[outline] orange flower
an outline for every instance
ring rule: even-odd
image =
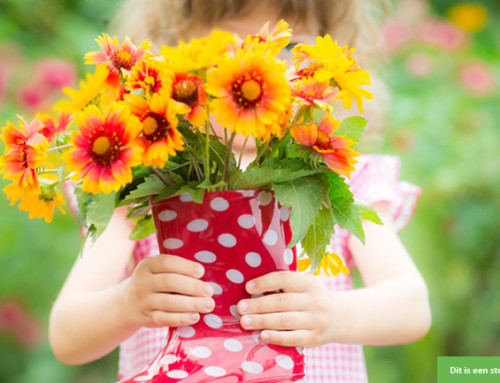
[[[175,73],[172,85],[171,98],[175,101],[181,104],[184,108],[188,107],[189,111],[185,118],[194,126],[199,127],[204,125],[208,118],[206,107],[208,104],[208,99],[205,92],[203,84],[203,79],[197,75],[190,75],[186,73]]]
[[[0,136],[4,142],[6,147],[4,154],[0,159],[0,174],[4,173],[4,178],[13,181],[18,181],[22,187],[35,190],[39,187],[35,171],[38,168],[44,165],[48,157],[48,141],[41,132],[44,126],[38,119],[34,119],[29,125],[23,118],[20,117],[20,130],[9,122],[3,129],[3,134]]]
[[[54,136],[66,130],[72,118],[72,114],[63,112],[59,114],[58,119],[57,125],[52,117],[46,114],[42,114],[37,117],[42,121],[44,127],[40,132],[46,137],[49,142],[52,142]]]
[[[295,100],[300,106],[309,107],[315,105],[324,110],[331,111],[334,107],[327,101],[332,99],[335,95],[333,88],[327,83],[318,81],[313,78],[303,78],[293,83],[293,87],[291,89],[291,93]]]
[[[342,258],[334,253],[325,254],[320,263],[319,267],[315,270],[314,275],[319,275],[322,268],[326,276],[336,276],[340,273],[346,274],[350,274],[350,270],[346,266]],[[311,265],[311,260],[307,257],[298,260],[298,270],[302,272],[307,270]]]
[[[329,169],[339,174],[349,177],[352,170],[354,170],[353,164],[358,162],[352,158],[360,154],[350,148],[355,142],[343,136],[331,136],[340,124],[341,120],[337,120],[332,116],[325,115],[318,126],[313,123],[306,125],[302,125],[295,127],[291,130],[292,137],[298,142],[303,145],[311,148],[322,156],[324,162]]]
[[[74,147],[63,154],[63,158],[69,171],[75,171],[75,175],[71,178],[76,181],[83,180],[82,190],[95,194],[102,193],[107,194],[114,190],[118,191],[121,187],[132,181],[131,167],[141,164],[142,149],[138,145],[137,138],[140,132],[140,123],[136,117],[131,115],[127,106],[122,101],[112,105],[104,112],[92,105],[76,116],[75,120],[79,130],[72,132],[71,140]]]
[[[95,40],[99,45],[103,52],[96,51],[90,52],[85,55],[85,64],[100,64],[108,62],[109,75],[107,81],[110,86],[117,87],[119,86],[120,78],[119,76],[122,69],[130,71],[135,64],[144,57],[146,51],[150,48],[151,44],[146,40],[142,42],[138,48],[132,43],[128,37],[125,39],[124,43],[120,46],[117,38],[113,36],[113,40],[108,34],[104,34],[96,39]]]
[[[231,132],[242,134],[246,137],[252,135],[256,138],[266,135],[266,127],[277,122],[279,117],[283,113],[288,102],[290,93],[289,86],[285,78],[286,63],[276,59],[265,49],[257,49],[247,50],[239,49],[234,56],[227,56],[220,61],[217,67],[208,72],[206,88],[208,93],[216,97],[211,104],[211,112],[217,116],[217,121],[221,123],[223,127],[228,127]]]
[[[178,119],[176,115],[187,113],[189,108],[179,103],[173,101],[162,92],[154,95],[148,100],[133,94],[125,96],[125,98],[130,107],[133,114],[138,117],[142,124],[142,132],[140,136],[140,143],[144,150],[144,156],[143,161],[146,166],[163,167],[168,159],[169,155],[175,156],[177,151],[182,150],[184,145],[181,134],[177,129]]]

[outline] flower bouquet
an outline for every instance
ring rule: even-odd
[[[86,238],[96,239],[106,228],[115,209],[123,206],[135,226],[130,237],[137,240],[157,232],[160,251],[179,255],[215,266],[204,277],[212,281],[216,290],[235,291],[232,297],[220,298],[213,313],[204,316],[200,330],[193,328],[170,332],[166,347],[136,381],[144,381],[160,374],[175,379],[200,379],[199,363],[189,359],[212,352],[200,339],[214,339],[213,331],[226,332],[232,341],[221,346],[232,352],[245,349],[256,358],[276,360],[273,366],[243,357],[244,362],[228,359],[225,363],[236,363],[240,376],[250,382],[249,376],[267,374],[267,381],[278,381],[276,369],[289,370],[288,381],[295,381],[304,374],[299,350],[289,351],[246,339],[232,304],[246,295],[242,281],[275,270],[297,269],[294,246],[300,242],[304,251],[301,266],[317,273],[322,266],[325,272],[335,274],[346,269],[341,259],[333,254],[325,254],[336,224],[347,229],[363,241],[362,218],[381,223],[369,205],[354,199],[345,178],[349,176],[358,155],[355,149],[367,121],[358,115],[339,121],[333,114],[333,104],[338,101],[350,110],[353,99],[362,113],[363,98],[371,98],[371,93],[361,87],[370,83],[369,73],[359,67],[352,55],[355,50],[340,46],[328,36],[316,38],[315,45],[297,44],[289,51],[293,56],[290,64],[278,57],[289,48],[291,32],[286,22],[280,21],[271,31],[266,24],[258,34],[241,38],[228,32],[215,31],[209,36],[171,47],[163,46],[160,55],[151,54],[148,40],[135,47],[127,38],[123,44],[105,34],[96,40],[103,51],[87,53],[86,64],[95,64],[95,71],[80,82],[79,89],[65,89],[68,99],[56,103],[57,119],[42,115],[28,123],[20,118],[19,128],[8,122],[1,135],[7,149],[0,159],[0,172],[12,182],[4,190],[9,200],[31,216],[51,221],[55,207],[63,211],[62,185],[72,184],[77,202],[76,217],[86,232]],[[219,365],[205,367],[202,372],[215,378],[225,376],[232,367]]]

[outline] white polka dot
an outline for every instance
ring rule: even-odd
[[[273,195],[270,193],[265,191],[261,191],[258,195],[257,197],[261,206],[266,206],[270,204],[273,199]]]
[[[241,316],[238,311],[237,309],[237,305],[231,305],[230,308],[230,312],[233,316],[234,317],[239,320],[241,317]]]
[[[166,375],[171,378],[176,379],[182,379],[187,377],[188,375],[189,374],[185,371],[181,370],[170,370],[172,371],[168,371]]]
[[[190,194],[189,193],[185,193],[185,194],[180,195],[180,197],[179,197],[182,202],[192,202],[193,200]]]
[[[231,269],[226,272],[226,277],[232,282],[238,284],[242,283],[244,281],[244,277],[242,273],[239,271],[235,269]]]
[[[212,263],[216,261],[216,255],[213,253],[209,251],[199,251],[193,256],[199,261],[205,263]]]
[[[192,221],[187,225],[187,229],[192,232],[200,232],[206,230],[209,224],[207,223],[209,222],[203,219],[196,219]]]
[[[294,365],[294,363],[291,357],[288,356],[283,354],[282,354],[275,356],[275,360],[278,365],[284,369],[293,369]]]
[[[263,240],[264,243],[269,246],[273,246],[277,243],[278,239],[278,234],[273,230],[269,230],[264,233]]]
[[[246,197],[253,197],[255,195],[255,191],[250,189],[245,189],[241,190],[237,190],[235,191]]]
[[[200,358],[207,358],[211,356],[212,354],[211,350],[207,347],[201,346],[197,346],[199,347],[195,347],[191,352],[195,357]]]
[[[175,211],[169,210],[163,210],[165,211],[161,211],[158,215],[159,220],[164,222],[168,222],[173,220],[177,217],[177,213]]]
[[[251,251],[249,254],[248,252],[246,256],[245,254],[245,260],[248,265],[252,267],[259,267],[262,262],[262,259],[259,254],[255,253]]]
[[[168,355],[163,356],[161,360],[160,364],[165,365],[171,364],[177,361],[177,357],[176,356],[171,354],[166,354]]]
[[[225,199],[218,197],[216,198],[214,198],[210,203],[211,208],[216,211],[224,211],[228,209],[229,208],[229,204]]]
[[[163,246],[167,249],[178,249],[183,246],[183,241],[179,239],[175,238],[169,238],[165,240],[164,239]]]
[[[136,382],[142,382],[147,381],[152,379],[154,375],[151,375],[147,374],[149,375],[138,376],[140,377],[135,377],[134,380]]]
[[[214,314],[207,314],[203,316],[203,319],[206,325],[212,328],[219,328],[221,327],[223,323],[222,319],[218,316]]]
[[[290,216],[290,209],[284,206],[280,208],[280,217],[281,221],[288,221],[288,220]]]
[[[238,219],[238,223],[242,228],[249,229],[255,225],[255,217],[249,214],[242,214]]]
[[[241,368],[245,371],[249,373],[255,374],[259,374],[263,372],[264,369],[263,366],[256,362],[250,361],[246,361],[241,364]]]
[[[185,338],[189,338],[195,335],[196,332],[194,328],[190,326],[183,326],[177,328],[177,332],[179,336]]]
[[[293,263],[294,258],[294,254],[292,249],[288,248],[284,251],[284,252],[283,256],[285,264],[290,265]]]
[[[204,372],[208,375],[214,377],[220,377],[226,375],[226,371],[222,368],[217,366],[209,366],[204,369]]]
[[[208,282],[214,289],[214,295],[218,295],[222,294],[223,290],[221,286],[218,284],[214,282]]]
[[[230,247],[234,247],[236,244],[236,238],[232,235],[228,233],[223,233],[225,234],[221,234],[218,238],[218,241],[222,246],[230,248]]]
[[[244,348],[243,347],[242,343],[235,339],[229,338],[224,341],[224,348],[229,351],[232,352],[238,352],[242,350]]]

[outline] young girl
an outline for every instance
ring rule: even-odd
[[[271,294],[241,301],[238,305],[242,328],[261,331],[259,340],[270,344],[306,347],[306,381],[311,382],[366,382],[367,378],[361,345],[387,345],[411,342],[427,334],[431,320],[426,284],[396,233],[410,220],[420,189],[398,180],[400,161],[395,157],[371,155],[362,157],[350,181],[355,196],[372,204],[384,222],[383,226],[365,223],[366,243],[362,244],[345,230],[337,228],[331,243],[332,251],[342,256],[350,268],[357,267],[366,287],[353,290],[352,274],[330,278],[293,272],[275,272],[247,282],[246,289],[252,295],[281,290],[281,294]],[[83,256],[78,257],[53,308],[50,320],[50,342],[56,356],[66,364],[83,364],[102,357],[120,345],[119,379],[132,376],[147,366],[163,345],[168,326],[184,326],[196,323],[200,318],[200,313],[208,313],[214,309],[213,287],[201,279],[204,273],[204,265],[166,254],[158,254],[155,236],[136,242],[128,239],[131,229],[122,212],[117,211],[107,229],[94,246],[85,248]],[[357,49],[357,59],[367,58],[376,41],[372,22],[365,8],[366,2],[351,0],[271,0],[267,1],[235,0],[132,0],[124,8],[126,34],[138,41],[149,38],[156,47],[206,35],[214,28],[227,30],[243,36],[257,32],[268,20],[272,25],[284,17],[293,29],[293,43],[312,43],[317,35],[330,34],[339,41]],[[371,124],[375,120],[368,111]]]

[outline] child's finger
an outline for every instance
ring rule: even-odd
[[[207,313],[212,311],[215,306],[214,300],[210,298],[198,298],[180,295],[170,294],[154,294],[151,301],[154,309],[153,311],[158,311],[182,313]]]
[[[249,330],[269,329],[270,330],[289,330],[308,329],[314,322],[313,318],[305,312],[282,312],[280,313],[272,313],[256,315],[245,315],[240,318],[240,323],[243,328]]]
[[[311,276],[291,271],[280,271],[267,274],[247,282],[245,287],[247,292],[252,295],[275,291],[296,292],[303,292],[309,290],[314,281]]]
[[[178,313],[159,311],[155,311],[151,313],[151,322],[146,326],[151,328],[162,327],[177,327],[182,326],[191,325],[198,322],[201,316],[197,313]]]
[[[168,254],[160,254],[160,255],[150,258],[151,260],[149,263],[149,268],[152,273],[173,273],[180,274],[197,278],[200,278],[204,275],[205,271],[204,267],[199,263],[186,259],[182,257]]]
[[[170,272],[170,273],[153,274],[150,278],[152,291],[166,293],[175,293],[197,297],[209,297],[213,295],[214,291],[213,286],[208,283],[202,281],[185,275]]]
[[[240,301],[237,306],[239,314],[253,314],[268,313],[288,311],[301,311],[307,308],[310,300],[308,299],[307,295],[299,293],[277,293],[256,298],[248,299]]]
[[[292,347],[304,347],[309,345],[312,337],[311,331],[307,330],[281,331],[266,330],[261,332],[260,338],[263,342],[281,346]]]

